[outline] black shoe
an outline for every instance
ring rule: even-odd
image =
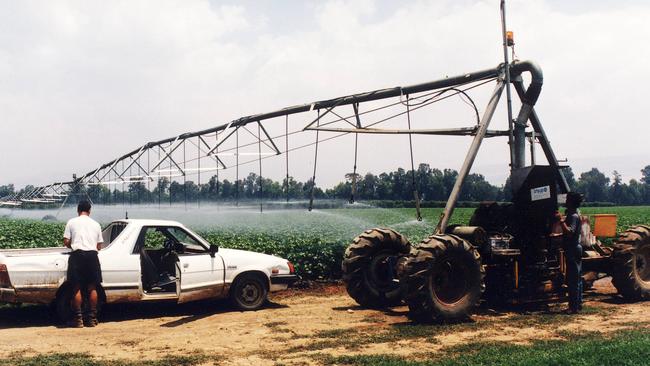
[[[67,326],[73,328],[82,328],[84,327],[84,323],[81,312],[78,312],[73,315],[71,319],[67,322]]]
[[[86,314],[86,315],[83,320],[83,325],[86,327],[94,327],[98,325],[98,321],[96,315],[96,311],[91,311]]]

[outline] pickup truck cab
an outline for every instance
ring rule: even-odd
[[[290,262],[278,257],[248,251],[220,248],[210,243],[180,223],[172,221],[131,219],[114,221],[103,230],[104,244],[98,255],[101,265],[103,281],[98,291],[102,303],[118,303],[165,300],[181,303],[210,298],[230,298],[235,306],[242,310],[255,310],[265,305],[269,292],[284,290],[298,279]],[[66,279],[69,249],[60,247],[54,248],[5,250],[0,251],[0,303],[33,303],[54,304],[61,319],[65,320],[70,314],[71,289]]]

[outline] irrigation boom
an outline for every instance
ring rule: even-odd
[[[533,107],[540,93],[543,80],[542,71],[533,61],[515,61],[509,64],[502,63],[492,68],[414,85],[381,89],[293,106],[270,112],[242,117],[214,127],[147,143],[69,181],[55,183],[35,188],[31,191],[0,199],[0,205],[15,206],[40,200],[52,202],[64,201],[69,194],[84,186],[127,184],[135,182],[151,182],[163,178],[184,178],[190,175],[199,175],[203,172],[228,169],[314,145],[308,144],[290,150],[285,143],[285,149],[279,149],[279,140],[300,133],[311,131],[334,134],[320,140],[322,142],[350,134],[394,134],[456,136],[473,136],[473,141],[437,229],[440,233],[444,231],[459,195],[463,183],[470,171],[483,139],[487,137],[505,137],[514,136],[514,143],[510,144],[512,169],[522,168],[525,157],[526,137],[532,142],[540,144],[550,165],[559,168],[558,162]],[[482,117],[472,126],[447,128],[410,129],[381,128],[381,124],[453,96],[467,96],[467,91],[489,83],[496,84]],[[488,128],[507,80],[513,85],[521,102],[521,108],[514,123],[509,123],[509,130],[492,130]],[[292,115],[300,115],[298,129],[289,131],[288,124],[283,134],[271,136],[265,127],[281,118],[289,119]],[[396,107],[403,109],[377,121],[368,122],[368,118],[377,111]],[[268,151],[240,152],[242,148],[263,144]],[[385,101],[383,106],[370,108],[360,113],[363,103]],[[188,159],[185,152],[188,143],[196,147],[196,154]],[[532,80],[528,88],[523,83],[522,73],[529,73]],[[242,143],[238,135],[243,131],[254,140]],[[568,186],[560,170],[556,169],[566,193]],[[227,155],[238,159],[232,164],[227,164],[223,161]],[[254,156],[252,160],[240,161],[239,156]],[[529,120],[532,130],[527,133],[525,127]],[[258,133],[249,130],[250,125],[257,127]],[[198,167],[188,168],[188,163],[197,163]],[[351,114],[343,108],[353,106]]]

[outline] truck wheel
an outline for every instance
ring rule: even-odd
[[[404,288],[405,300],[409,307],[409,318],[416,322],[453,321],[467,318],[480,300],[485,288],[484,280],[485,274],[478,251],[468,242],[455,235],[434,235],[421,242],[406,260],[400,274],[400,282]]]
[[[250,311],[259,309],[265,304],[268,298],[268,286],[262,279],[262,275],[244,274],[237,278],[230,292],[230,299],[234,306],[240,310],[245,311]]]
[[[399,305],[402,300],[402,294],[396,272],[398,260],[410,252],[411,248],[410,244],[406,237],[391,229],[377,228],[368,230],[356,237],[346,250],[342,264],[343,277],[348,294],[361,306],[372,308],[379,308],[389,306]]]
[[[70,320],[72,319],[73,313],[71,302],[73,294],[72,293],[72,288],[69,286],[65,286],[59,290],[57,296],[55,300],[55,306],[56,314],[58,319],[62,324],[66,324]]]
[[[628,301],[638,301],[644,299],[650,299],[650,226],[640,225],[631,228],[621,234],[614,248],[613,255],[612,282],[620,294]]]

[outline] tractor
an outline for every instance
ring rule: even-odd
[[[491,77],[497,78],[497,85],[476,128],[467,134],[474,137],[433,235],[414,245],[403,235],[389,228],[370,229],[355,238],[345,251],[342,263],[343,278],[349,295],[362,306],[372,308],[390,307],[406,303],[409,309],[409,318],[416,322],[454,321],[468,317],[481,300],[492,304],[509,303],[547,302],[563,298],[566,292],[566,264],[561,231],[557,230],[555,216],[570,190],[560,165],[551,147],[546,133],[534,108],[542,89],[543,77],[541,68],[534,62],[509,61],[508,50],[514,43],[511,32],[505,30],[505,11],[502,0],[501,12],[503,36],[504,62],[495,68],[444,79],[428,84],[448,88]],[[583,248],[583,284],[588,287],[599,278],[611,275],[613,284],[624,300],[635,301],[650,299],[650,225],[637,225],[625,231],[609,246],[604,245],[593,235],[616,229],[610,220],[597,220],[592,232],[588,218],[583,218],[581,241]],[[512,191],[512,203],[484,202],[474,211],[468,226],[449,225],[459,194],[485,137],[507,136],[510,153],[510,179]],[[508,131],[496,131],[487,129],[504,90],[507,96]],[[536,164],[533,147],[527,166],[527,141],[541,146],[548,164]],[[522,105],[515,118],[512,112],[511,86]],[[523,74],[529,74],[530,83],[525,86]]]

